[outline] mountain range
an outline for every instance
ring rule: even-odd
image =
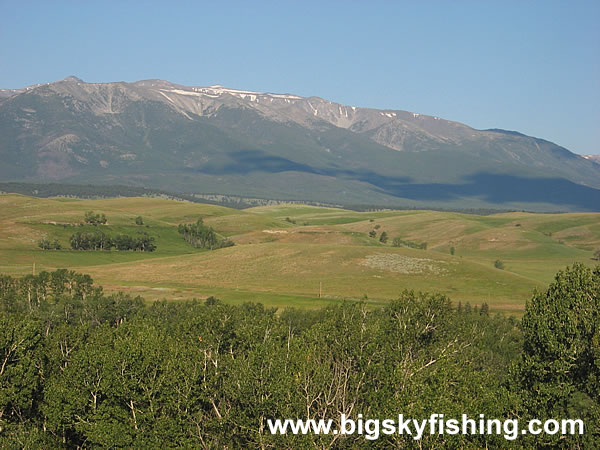
[[[308,200],[343,205],[373,205],[379,207],[466,208],[523,209],[537,211],[600,211],[600,162],[592,157],[583,157],[549,141],[501,129],[477,130],[457,122],[401,110],[381,110],[340,104],[320,98],[229,89],[222,86],[191,87],[160,80],[88,84],[73,76],[60,81],[13,90],[0,90],[0,182],[17,181],[133,185],[191,194],[222,194],[282,200]]]

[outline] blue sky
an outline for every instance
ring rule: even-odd
[[[577,153],[600,153],[600,2],[596,1],[405,1],[320,1],[160,2],[12,1],[0,0],[0,88],[12,88],[57,80],[73,74],[88,82],[127,81],[158,78],[189,85],[223,84],[228,87],[320,97],[349,105],[408,110],[455,120],[477,128],[504,128],[551,140]]]

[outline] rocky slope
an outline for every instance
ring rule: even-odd
[[[394,206],[485,207],[549,210],[600,210],[600,165],[545,140],[502,130],[477,130],[459,123],[407,111],[370,109],[339,104],[319,98],[228,89],[221,86],[189,87],[160,80],[148,80],[131,83],[86,83],[72,76],[59,82],[0,92],[0,181],[47,181],[131,184],[183,192],[231,194],[280,199],[303,199],[345,204],[371,204]]]

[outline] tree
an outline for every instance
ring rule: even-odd
[[[587,410],[600,414],[600,266],[593,270],[581,264],[577,264],[558,273],[554,281],[545,292],[535,292],[531,300],[527,303],[522,325],[524,337],[522,358],[513,374],[514,390],[522,392],[524,405],[531,415],[538,417],[568,417],[568,411],[578,391],[589,398],[582,403],[590,405]],[[600,431],[596,425],[595,432],[586,428],[586,434],[600,436]]]
[[[371,230],[369,233],[369,237],[374,238],[375,238],[377,233],[376,232],[375,230]]]
[[[594,254],[592,258],[594,260],[600,261],[600,249],[597,249],[594,253]]]
[[[202,218],[199,218],[195,224],[179,224],[178,231],[188,243],[192,245],[196,248],[203,248],[212,250],[232,246],[235,244],[229,239],[221,239],[212,228],[203,224]]]
[[[501,270],[504,269],[504,263],[500,260],[496,260],[494,263],[494,267]]]
[[[455,247],[451,246],[453,247],[450,247],[450,254],[453,255],[455,254]]]
[[[141,216],[137,216],[139,217],[136,217],[135,221],[136,225],[139,225],[140,226],[144,224],[143,219]]]
[[[116,249],[121,251],[130,250],[134,247],[134,243],[132,237],[128,235],[120,234],[111,239]]]
[[[487,303],[483,303],[481,306],[479,313],[482,315],[489,315],[489,306]]]
[[[61,245],[58,241],[58,240],[51,241],[45,238],[42,238],[38,243],[38,247],[39,247],[44,250],[59,250],[61,249]]]
[[[80,231],[73,234],[70,239],[70,243],[73,250],[109,250],[113,245],[113,241],[105,234],[99,230],[88,232]]]
[[[379,241],[385,244],[388,240],[388,234],[384,231],[383,231],[380,236]]]
[[[42,359],[43,350],[42,335],[39,324],[29,318],[0,314],[0,436],[4,423],[20,422],[35,413],[41,394],[41,378],[40,363]]]
[[[85,222],[93,225],[106,224],[107,222],[106,216],[102,213],[96,214],[92,211],[87,211],[84,216],[84,220]]]

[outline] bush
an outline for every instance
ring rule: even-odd
[[[140,226],[143,225],[144,225],[143,218],[141,216],[137,216],[135,220],[135,224]]]
[[[385,244],[388,240],[388,236],[386,232],[384,231],[383,233],[382,231],[379,241]]]
[[[418,249],[427,249],[427,242],[419,243],[414,242],[410,241],[405,241],[398,237],[397,237],[393,239],[392,245],[395,247],[406,247]]]
[[[504,263],[500,260],[496,260],[494,263],[494,267],[501,270],[504,269]]]

